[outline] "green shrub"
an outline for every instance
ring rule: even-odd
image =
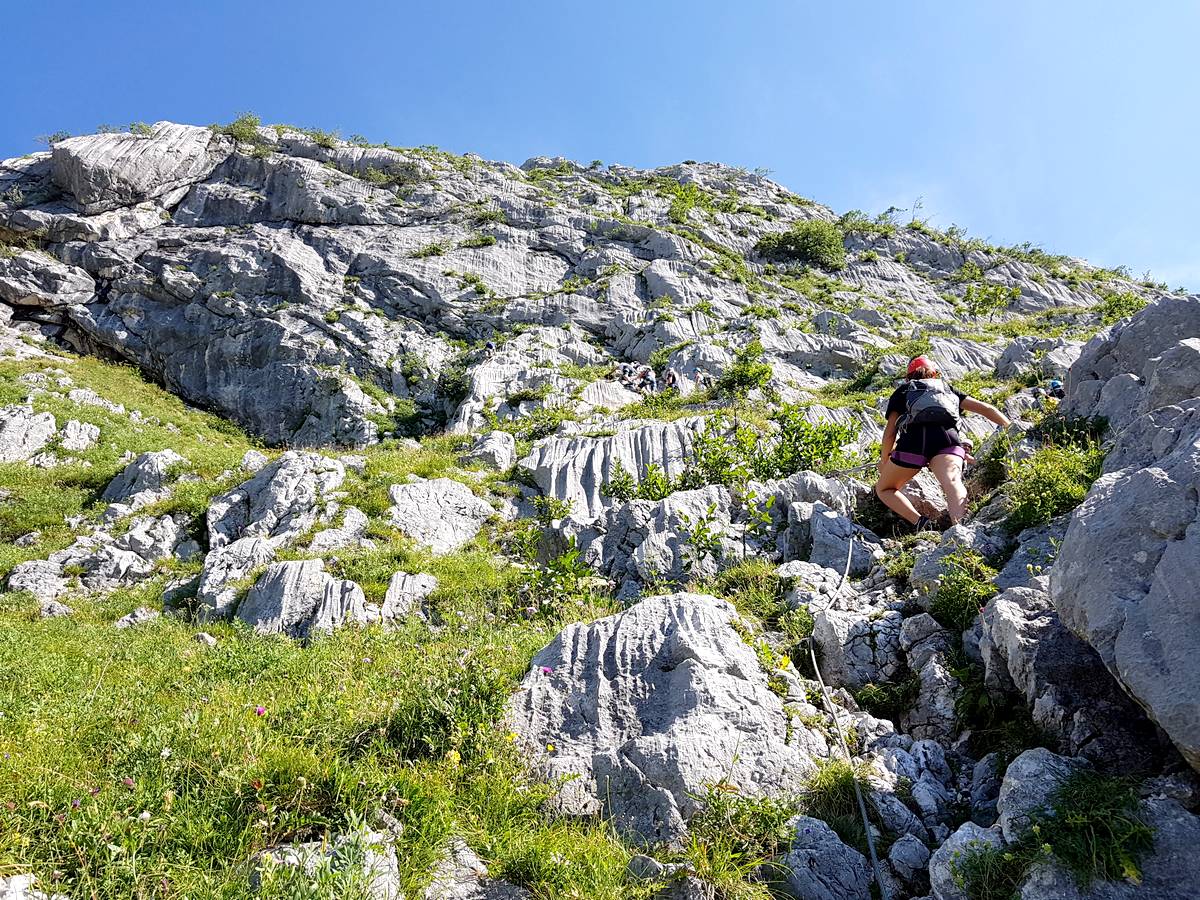
[[[252,113],[243,113],[232,122],[224,126],[214,126],[214,130],[232,138],[239,143],[256,144],[262,143],[262,139],[257,130],[261,124],[260,118]]]
[[[762,360],[764,349],[759,340],[753,340],[735,352],[734,361],[721,376],[717,384],[717,390],[720,395],[734,398],[743,397],[752,390],[766,388],[774,372],[770,365]]]
[[[447,248],[441,243],[434,242],[424,246],[415,251],[411,254],[411,258],[418,259],[429,258],[443,255]]]
[[[1020,289],[1015,287],[1007,287],[1001,284],[989,283],[969,284],[966,289],[964,301],[967,312],[974,320],[984,316],[990,316],[1005,309],[1020,297]]]
[[[846,258],[843,234],[836,224],[817,219],[797,222],[787,232],[764,235],[755,246],[755,250],[762,256],[775,259],[795,261],[833,271],[845,268]]]
[[[936,595],[930,607],[930,613],[940,624],[954,632],[961,632],[970,626],[984,605],[998,592],[993,580],[998,573],[978,552],[968,549],[963,549],[944,557],[945,573],[941,578]]]
[[[480,248],[492,246],[497,243],[497,239],[494,235],[488,234],[478,234],[470,237],[459,243],[459,248]]]
[[[1139,804],[1137,786],[1128,779],[1109,777],[1087,770],[1070,775],[1056,791],[1052,799],[1053,817],[1044,822],[1042,830],[1049,838],[1055,856],[1072,872],[1081,888],[1087,889],[1093,880],[1140,879],[1140,858],[1153,848],[1153,830],[1138,816]]]
[[[1147,300],[1132,292],[1117,292],[1107,291],[1102,296],[1102,301],[1098,308],[1102,323],[1106,325],[1110,325],[1121,319],[1129,317],[1137,313],[1147,305]]]
[[[1046,523],[1055,517],[1073,509],[1082,502],[1092,484],[1101,472],[1105,455],[1102,447],[1095,443],[1084,446],[1043,446],[1029,457],[1011,464],[1008,494],[1010,506],[1004,526],[1014,534],[1025,528]]]

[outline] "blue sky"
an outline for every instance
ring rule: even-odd
[[[252,109],[266,121],[321,127],[401,145],[429,144],[516,162],[541,154],[652,167],[691,158],[770,169],[776,181],[840,210],[909,207],[918,196],[935,225],[961,224],[973,234],[1006,244],[1030,240],[1045,247],[1200,290],[1200,70],[1194,57],[1200,36],[1200,3],[1057,0],[993,2],[841,2],[680,0],[438,3],[191,0],[63,0],[10,5],[4,12],[6,89],[0,124],[0,158],[29,152],[37,135],[168,118],[208,125]]]

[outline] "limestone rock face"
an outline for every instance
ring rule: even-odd
[[[672,423],[656,423],[627,428],[610,437],[596,438],[583,437],[550,439],[538,444],[519,464],[531,472],[534,481],[543,494],[570,503],[575,513],[583,518],[596,518],[611,501],[601,495],[601,488],[612,479],[620,465],[638,481],[650,465],[660,466],[667,478],[676,479],[682,472],[689,457],[692,438],[701,424],[699,420],[680,420]]]
[[[0,410],[0,462],[15,462],[28,460],[44,448],[55,435],[57,427],[55,417],[49,412],[36,414],[27,406],[8,406]]]
[[[495,512],[487,502],[475,496],[467,486],[450,478],[435,478],[391,486],[389,515],[395,527],[438,554],[450,553],[468,543]]]
[[[1063,626],[1046,593],[1021,587],[1008,589],[991,600],[981,615],[983,635],[979,648],[984,662],[986,683],[995,690],[1015,689],[1024,697],[1038,726],[1055,737],[1067,754],[1085,756],[1101,769],[1126,773],[1149,772],[1160,761],[1156,732],[1140,708],[1126,696],[1092,647]]]
[[[795,822],[795,835],[791,848],[781,862],[786,869],[785,895],[800,900],[817,897],[833,900],[870,900],[871,873],[866,860],[861,853],[847,846],[824,821],[806,816],[798,816]]]
[[[382,618],[385,624],[401,620],[411,614],[419,612],[421,603],[437,589],[438,581],[436,577],[423,573],[415,575],[400,571],[392,574],[381,611]]]
[[[479,437],[464,458],[468,462],[477,462],[497,471],[506,472],[516,463],[516,455],[515,440],[509,432],[494,430]]]
[[[0,254],[0,300],[16,306],[57,307],[86,303],[94,296],[96,288],[94,279],[83,269],[65,264],[50,256],[34,251],[22,251],[10,257]]]
[[[1158,300],[1131,318],[1118,323],[1088,342],[1077,361],[1071,367],[1066,380],[1067,395],[1063,411],[1070,415],[1107,417],[1112,430],[1121,431],[1140,414],[1168,404],[1200,395],[1200,375],[1194,367],[1194,351],[1187,342],[1200,337],[1200,295]],[[1155,382],[1157,394],[1146,390],[1150,381]]]
[[[1196,499],[1200,486],[1200,399],[1182,407],[1166,407],[1129,426],[1106,463],[1112,469],[1100,477],[1072,518],[1050,578],[1052,600],[1064,624],[1094,647],[1106,667],[1167,734],[1195,769],[1200,767],[1200,607],[1193,601],[1200,578],[1200,516]]]
[[[365,624],[370,619],[362,590],[351,581],[337,579],[326,573],[321,559],[270,564],[237,609],[237,618],[254,628],[260,634],[284,634],[290,637],[302,639],[333,630],[346,624]]]
[[[1022,753],[1008,765],[1000,790],[997,806],[999,817],[998,823],[1005,840],[1010,842],[1019,838],[1032,824],[1032,815],[1046,812],[1054,793],[1069,776],[1088,768],[1087,762],[1067,757],[1061,756],[1043,748],[1037,748]]]
[[[550,778],[578,775],[560,786],[553,805],[568,815],[606,814],[622,833],[647,844],[681,841],[706,786],[726,779],[746,795],[787,794],[814,766],[807,754],[789,742],[782,700],[770,691],[754,653],[731,627],[737,613],[729,603],[699,594],[675,594],[647,598],[624,612],[592,623],[570,625],[538,655],[508,707],[508,721],[540,774]]]
[[[53,149],[52,174],[55,182],[72,196],[86,214],[90,215],[160,197],[207,177],[232,149],[230,140],[218,137],[207,128],[161,122],[153,126],[149,135],[111,134],[84,136],[56,142]]]
[[[289,451],[261,469],[249,480],[213,500],[206,516],[210,544],[215,550],[243,537],[262,537],[277,549],[294,540],[328,514],[329,496],[344,482],[345,470],[341,462],[313,453]]]

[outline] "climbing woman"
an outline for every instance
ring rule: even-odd
[[[875,493],[889,508],[920,531],[932,527],[934,523],[919,513],[901,490],[922,468],[928,467],[937,479],[946,498],[951,522],[957,524],[966,513],[967,494],[963,479],[963,467],[968,458],[967,449],[957,430],[962,413],[976,413],[1003,427],[1007,427],[1011,421],[994,406],[969,397],[947,384],[929,357],[916,356],[908,364],[905,383],[895,390],[888,402]]]

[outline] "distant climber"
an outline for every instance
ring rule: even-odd
[[[942,377],[935,364],[926,356],[916,356],[909,362],[904,383],[894,391],[888,402],[875,493],[894,512],[919,530],[925,530],[934,524],[926,517],[921,515],[901,490],[922,468],[928,467],[936,477],[946,498],[951,522],[957,524],[966,513],[967,494],[962,475],[968,456],[967,445],[957,432],[962,413],[976,413],[1005,428],[1011,421],[994,406],[972,398],[953,388]]]
[[[1053,379],[1048,382],[1047,389],[1048,396],[1058,399],[1063,399],[1065,396],[1065,389],[1062,381],[1058,379]]]
[[[673,368],[669,368],[665,371],[663,384],[664,390],[668,390],[673,389],[678,390],[680,386],[680,380],[677,371]]]

